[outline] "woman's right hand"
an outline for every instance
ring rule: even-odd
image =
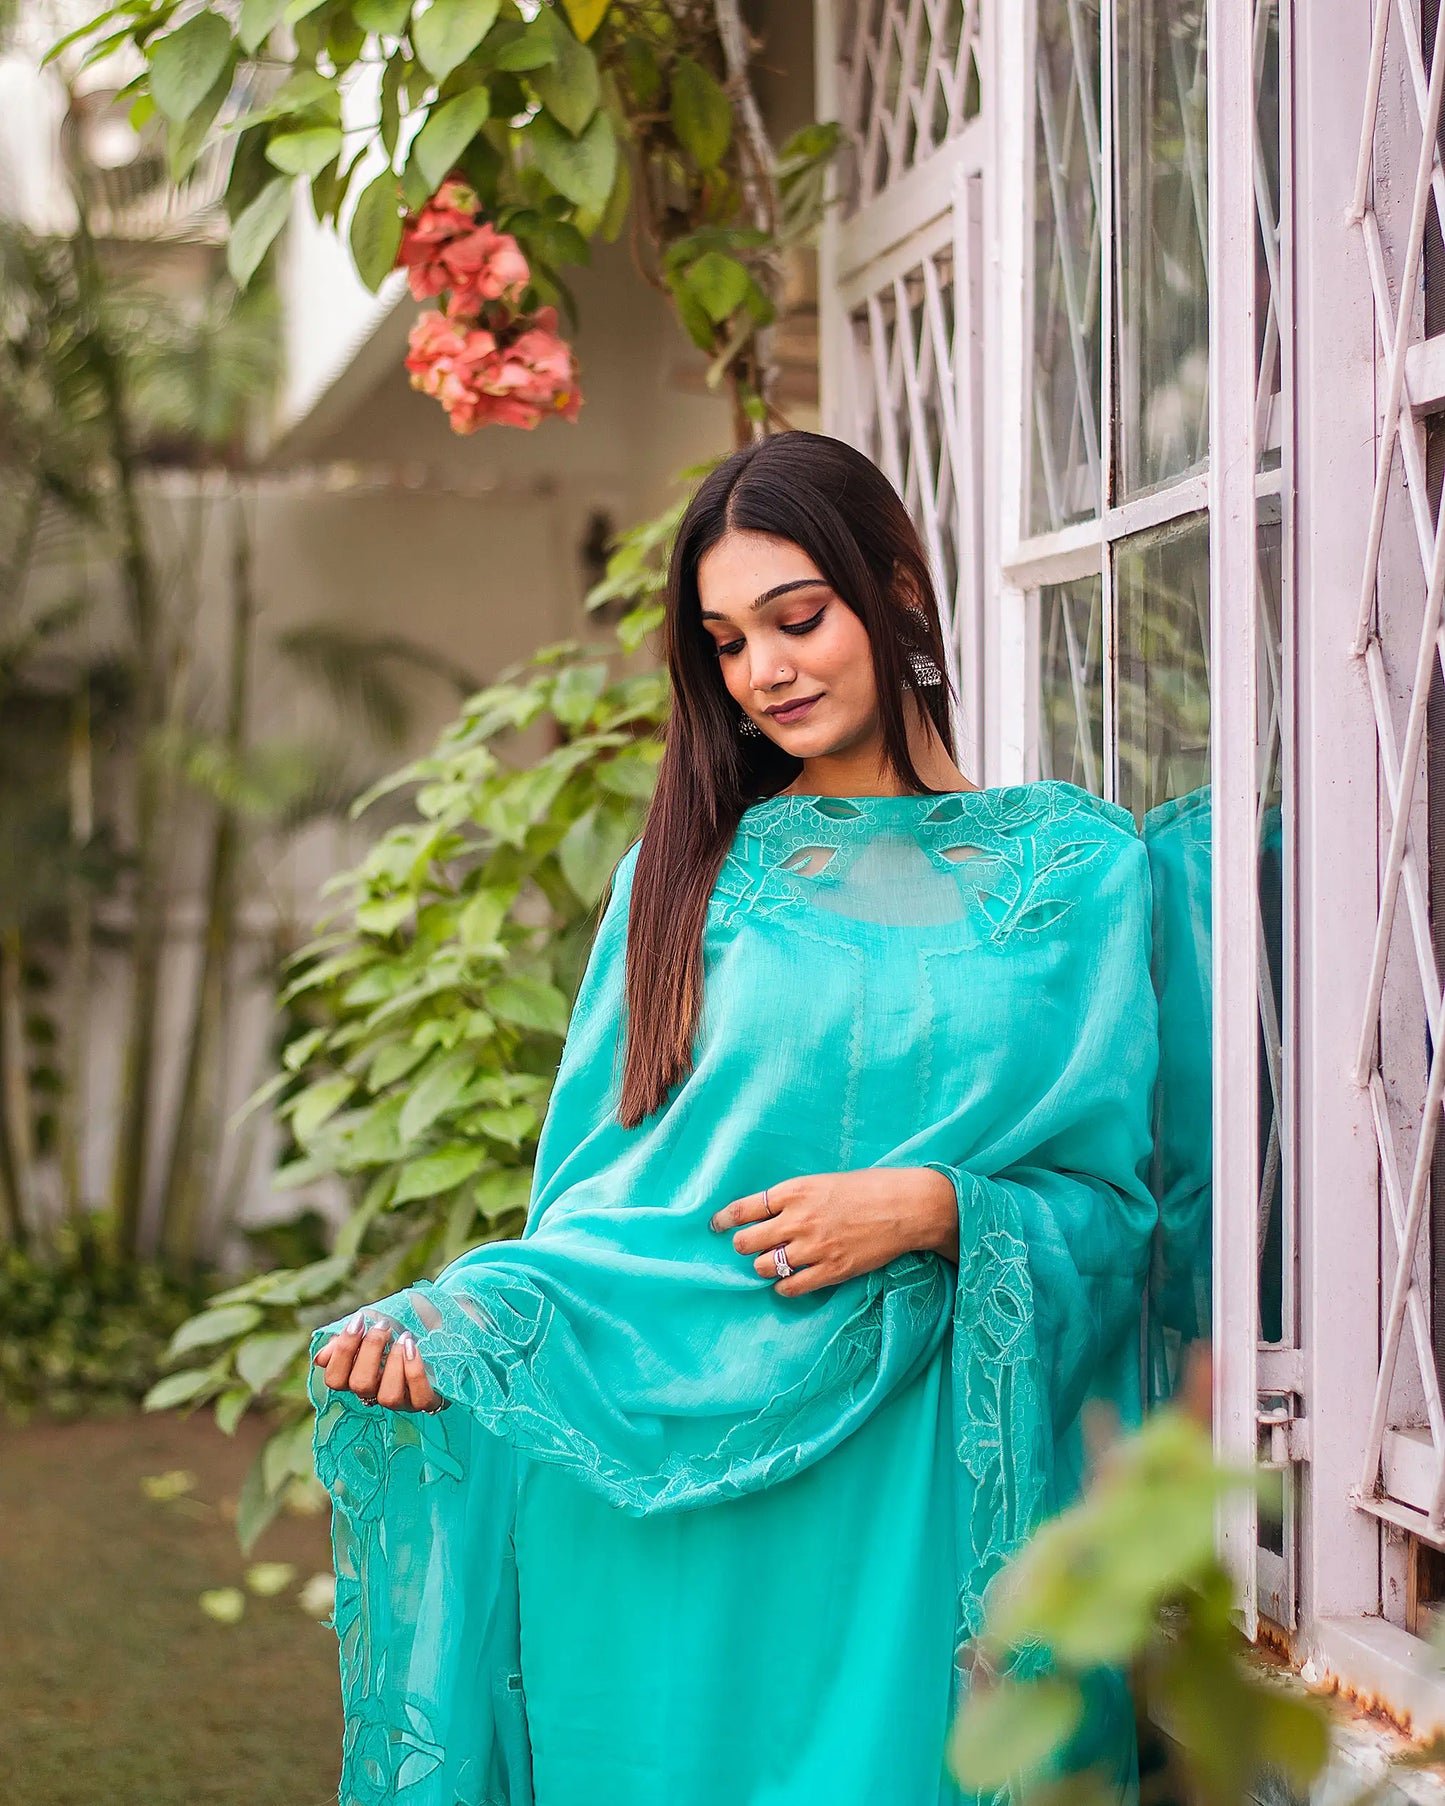
[[[369,1322],[366,1310],[356,1312],[336,1334],[318,1350],[313,1363],[323,1369],[326,1386],[333,1391],[348,1390],[363,1400],[395,1410],[434,1412],[443,1409],[448,1402],[433,1389],[413,1335],[404,1331],[392,1341],[395,1324],[383,1316]]]

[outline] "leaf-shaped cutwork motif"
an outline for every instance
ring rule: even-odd
[[[1007,917],[1011,906],[1006,899],[996,894],[979,891],[977,894],[980,905],[988,919],[997,926],[1001,925]]]
[[[1012,926],[1019,932],[1036,933],[1053,926],[1073,907],[1072,901],[1062,899],[1046,899],[1030,906],[1021,912]]]
[[[414,1785],[436,1770],[441,1761],[441,1751],[413,1749],[403,1758],[396,1769],[394,1785],[398,1793]]]
[[[958,819],[964,811],[964,805],[961,797],[951,797],[943,800],[923,818],[927,823],[947,823]]]
[[[988,849],[971,845],[945,847],[941,849],[943,857],[953,863],[958,864],[980,858],[998,858],[997,854],[991,853]]]
[[[821,798],[811,802],[811,807],[819,814],[836,819],[853,819],[859,817],[864,813],[858,806],[842,798]]]
[[[839,851],[836,847],[821,845],[802,847],[779,862],[782,869],[796,876],[816,876],[823,871]]]
[[[1100,840],[1069,842],[1055,850],[1042,868],[1043,872],[1052,873],[1067,870],[1076,870],[1094,863],[1104,851],[1105,843]]]

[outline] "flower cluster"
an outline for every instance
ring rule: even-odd
[[[397,263],[407,270],[411,294],[419,301],[443,296],[442,310],[425,312],[412,329],[406,363],[413,387],[440,400],[456,433],[470,433],[489,423],[531,428],[551,414],[575,421],[582,402],[571,348],[558,336],[556,310],[546,306],[527,313],[520,311],[521,298],[531,278],[528,263],[515,239],[477,216],[477,195],[455,176],[406,224]]]

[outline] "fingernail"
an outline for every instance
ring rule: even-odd
[[[404,1358],[410,1359],[415,1357],[417,1353],[417,1344],[411,1332],[405,1332],[399,1337],[399,1342]]]
[[[352,1317],[348,1319],[345,1325],[345,1334],[357,1333],[365,1328],[365,1311],[362,1309],[355,1312]]]

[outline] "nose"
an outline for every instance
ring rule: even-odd
[[[764,695],[791,682],[795,674],[795,667],[775,643],[760,642],[751,654],[750,683],[755,692]]]

